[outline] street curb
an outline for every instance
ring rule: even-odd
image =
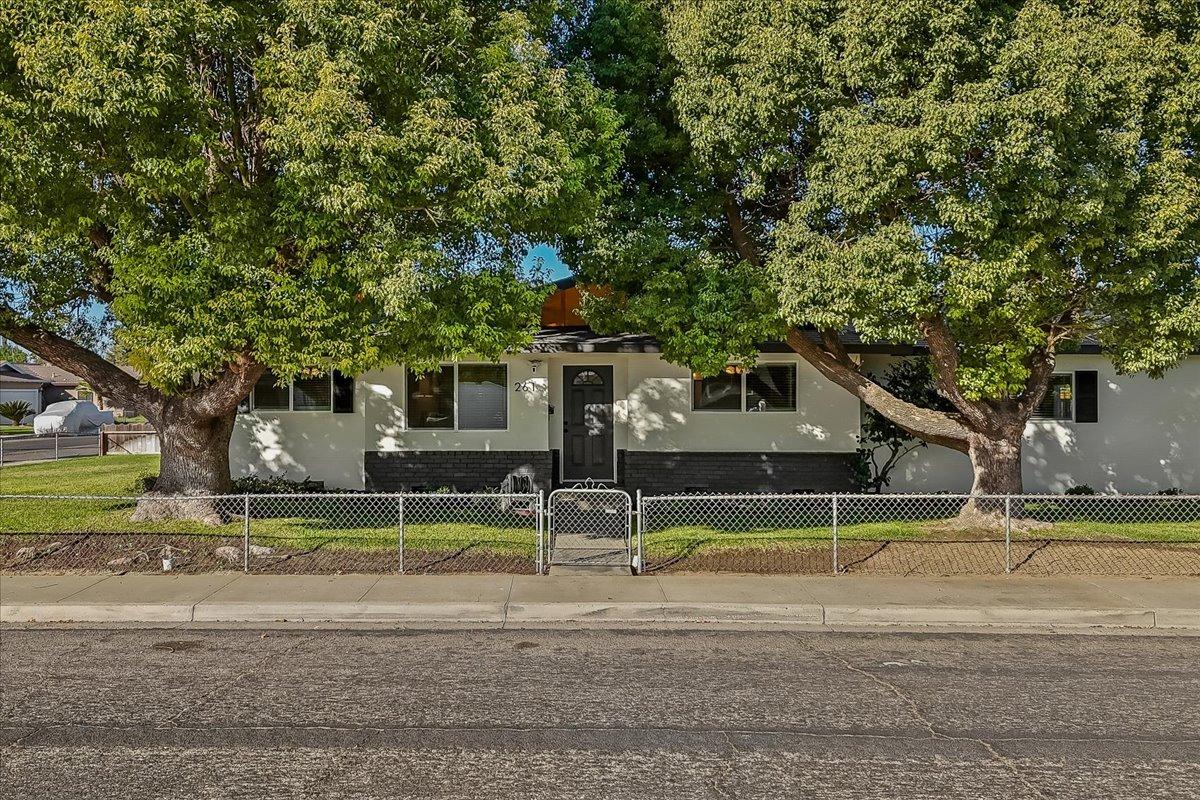
[[[1162,609],[1154,612],[1155,618],[1155,627],[1167,629],[1194,630],[1200,630],[1200,610],[1190,609]]]
[[[824,621],[830,625],[994,625],[1115,627],[1156,628],[1156,611],[1141,609],[1028,608],[932,607],[893,607],[873,608],[826,606]]]
[[[556,602],[552,603],[509,603],[506,621],[508,625],[527,623],[541,624],[559,622],[579,622],[583,623],[614,622],[677,623],[700,624],[718,622],[778,623],[812,625],[823,624],[823,611],[821,605],[745,604],[718,603],[708,604],[678,603],[632,603],[614,602],[604,603]]]
[[[505,606],[499,603],[419,603],[413,604],[341,602],[277,603],[203,603],[195,605],[190,622],[268,622],[281,621],[324,622],[467,623],[497,626],[503,624],[505,617]]]
[[[193,608],[192,604],[93,604],[41,603],[41,604],[0,605],[0,623],[39,622],[169,622],[176,623],[192,621]]]
[[[986,608],[945,606],[925,607],[864,607],[799,604],[560,602],[524,603],[365,603],[359,602],[249,603],[231,602],[186,604],[82,604],[60,603],[14,604],[0,606],[0,623],[248,623],[300,622],[309,623],[392,623],[401,625],[496,628],[507,627],[633,627],[642,626],[690,628],[709,625],[852,628],[961,626],[965,627],[1046,629],[1069,628],[1200,630],[1200,611],[1185,609]]]

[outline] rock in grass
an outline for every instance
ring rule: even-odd
[[[248,545],[250,554],[256,556],[266,556],[270,555],[274,552],[272,548],[255,544]]]
[[[20,559],[23,558],[33,558],[37,553],[37,548],[33,547],[21,547],[16,552],[16,557]]]
[[[112,567],[128,566],[133,564],[135,560],[133,556],[128,556],[124,557],[120,557],[112,559],[107,562],[107,566]]]
[[[238,548],[231,546],[220,546],[215,549],[214,554],[216,557],[224,560],[231,564],[240,562],[242,557],[242,553]]]

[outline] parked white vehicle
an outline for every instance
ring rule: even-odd
[[[92,402],[84,400],[72,400],[53,403],[34,418],[34,431],[37,435],[59,433],[90,433],[98,431],[101,425],[114,423],[114,416],[112,412],[99,410]]]

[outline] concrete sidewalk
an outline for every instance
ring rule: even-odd
[[[923,578],[763,576],[659,576],[619,577],[472,575],[450,576],[268,576],[225,573],[204,575],[16,575],[0,576],[0,622],[199,623],[388,623],[407,626],[529,627],[732,626],[981,626],[1035,628],[1074,627],[1162,629],[1200,632],[1200,580],[1172,578]]]

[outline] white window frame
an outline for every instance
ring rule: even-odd
[[[792,361],[771,361],[758,361],[754,366],[788,366],[792,368],[795,379],[795,409],[779,409],[762,411],[749,409],[747,405],[748,401],[747,380],[751,367],[744,367],[740,375],[740,408],[736,409],[702,408],[697,408],[695,401],[695,376],[689,376],[689,402],[693,413],[708,414],[736,414],[740,413],[765,414],[775,414],[798,413],[800,408],[799,399],[799,383],[798,362]],[[737,367],[741,364],[732,364]]]
[[[412,425],[409,416],[409,385],[408,376],[411,371],[407,364],[403,365],[403,386],[404,429],[411,431],[426,431],[483,432],[488,433],[509,431],[511,424],[510,414],[511,406],[509,394],[509,362],[467,361],[464,362],[439,362],[438,368],[452,367],[453,401],[454,409],[453,416],[454,426],[450,428],[417,427]],[[468,366],[498,366],[504,368],[504,418],[505,424],[503,428],[461,428],[459,417],[460,412],[459,369],[460,364]]]
[[[1076,400],[1075,373],[1071,371],[1066,372],[1058,372],[1052,373],[1050,380],[1052,383],[1055,379],[1062,378],[1067,378],[1071,389],[1070,412],[1070,416],[1060,417],[1055,415],[1049,416],[1038,416],[1036,407],[1030,417],[1031,422],[1053,423],[1074,422],[1076,413]],[[1048,387],[1047,392],[1051,391],[1051,387]]]

